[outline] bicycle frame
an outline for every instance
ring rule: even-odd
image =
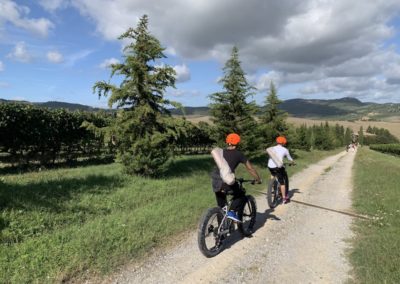
[[[227,217],[228,207],[229,209],[230,205],[231,202],[229,202],[229,204],[223,207],[222,209],[224,213],[224,214],[218,229],[218,235],[224,235],[228,233],[230,233],[230,228],[232,224],[233,221]],[[226,223],[226,227],[224,226]]]
[[[227,214],[230,208],[232,201],[232,199],[230,199],[227,203],[222,209],[223,213],[224,211],[223,217],[219,225],[218,230],[218,235],[220,236],[224,236],[231,232],[231,227],[233,223],[233,220],[229,219],[227,216]],[[244,192],[245,195],[246,191],[244,187],[243,188],[243,183],[247,182],[251,182],[254,183],[254,181],[252,180],[245,180],[241,178],[236,180],[239,184],[239,188]]]

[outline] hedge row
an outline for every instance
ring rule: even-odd
[[[396,144],[379,144],[369,145],[370,149],[381,152],[390,154],[399,155],[400,155],[400,144],[398,143]]]
[[[114,153],[111,145],[104,145],[103,137],[97,137],[85,128],[81,127],[83,121],[89,121],[99,127],[107,126],[112,119],[111,115],[106,113],[72,112],[62,109],[52,110],[25,104],[0,104],[0,152],[4,152],[0,157],[3,161],[18,165],[28,164],[34,162],[43,165],[53,164],[59,160],[69,162],[75,161],[80,157],[90,158],[97,157],[104,153]]]

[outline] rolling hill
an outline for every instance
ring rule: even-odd
[[[312,99],[294,99],[286,100],[281,103],[280,108],[288,113],[291,117],[296,117],[314,119],[341,120],[353,120],[376,121],[380,120],[389,121],[393,120],[400,121],[400,104],[390,103],[380,104],[368,102],[362,102],[354,98],[344,97],[346,98],[328,100]],[[85,105],[62,102],[52,101],[41,103],[33,103],[25,101],[12,101],[0,99],[0,103],[6,103],[15,102],[31,104],[46,107],[52,109],[63,108],[74,111],[75,110],[93,111],[106,110]],[[204,106],[202,107],[184,107],[184,114],[187,116],[209,116],[209,108]],[[182,110],[178,109],[169,109],[173,115],[183,115]]]
[[[345,97],[345,98],[329,100],[303,99],[292,99],[283,101],[280,106],[280,109],[287,112],[290,116],[295,117],[315,119],[355,120],[389,120],[393,117],[400,118],[400,104],[389,103],[381,104],[366,102],[362,102],[357,99]],[[205,116],[209,115],[209,109],[206,107],[185,107],[185,114],[188,115]],[[172,113],[176,115],[183,115],[180,110],[172,109]]]
[[[8,100],[0,99],[0,103],[16,103],[29,104],[37,106],[44,107],[52,109],[65,109],[73,111],[79,110],[84,111],[93,111],[106,110],[104,109],[91,107],[86,105],[72,103],[53,101],[43,102],[32,102],[24,101]]]

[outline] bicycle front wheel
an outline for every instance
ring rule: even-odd
[[[256,216],[257,212],[256,203],[254,197],[250,195],[247,195],[246,198],[247,200],[242,211],[238,212],[238,217],[243,221],[240,223],[238,223],[238,228],[242,235],[244,236],[248,236],[252,235],[254,226],[256,221]]]
[[[207,210],[201,219],[199,224],[198,231],[198,246],[200,250],[203,255],[209,258],[215,256],[221,252],[223,248],[223,243],[221,240],[221,236],[218,231],[220,223],[223,218],[223,212],[220,207],[215,207]]]
[[[274,179],[271,179],[268,185],[267,194],[267,198],[268,204],[271,209],[275,208],[279,203],[280,201],[280,193],[279,195],[280,188],[280,184],[276,178],[272,178]]]

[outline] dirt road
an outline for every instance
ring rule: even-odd
[[[260,196],[257,200],[258,210],[256,230],[252,238],[241,239],[238,234],[234,235],[226,249],[216,257],[208,259],[201,254],[197,246],[197,232],[193,232],[174,247],[157,253],[140,265],[131,265],[118,272],[110,279],[105,280],[104,283],[256,283],[342,283],[349,279],[350,266],[345,256],[348,245],[346,241],[353,236],[350,228],[352,217],[338,213],[293,202],[279,206],[273,211],[269,210],[265,196]],[[337,210],[349,211],[351,206],[350,192],[352,188],[351,173],[355,152],[343,152],[318,163],[291,177],[291,185],[292,199]]]

